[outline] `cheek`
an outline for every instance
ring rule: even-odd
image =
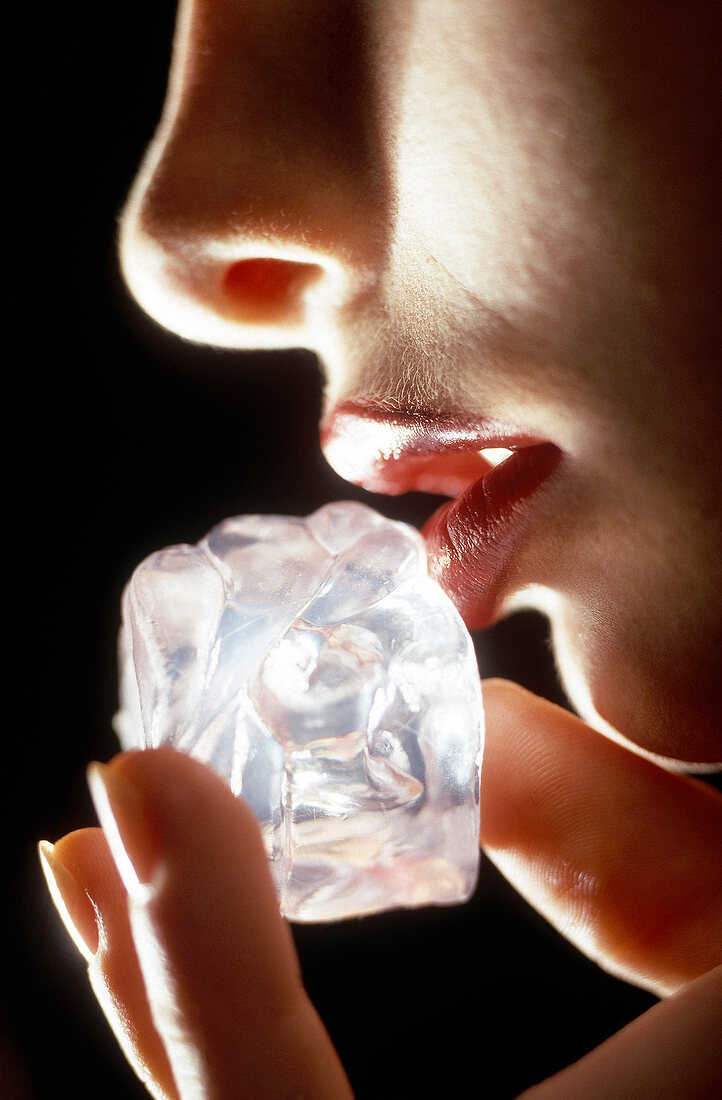
[[[559,129],[540,119],[530,105],[524,111],[514,102],[500,102],[494,92],[472,86],[454,90],[453,101],[443,87],[428,94],[429,73],[419,74],[420,93],[412,70],[393,152],[398,189],[396,247],[400,262],[407,265],[415,253],[426,253],[472,300],[500,313],[512,324],[531,315],[553,312],[549,301],[568,301],[591,252],[597,253],[596,273],[599,266],[600,201],[589,181],[579,175],[565,153],[548,135]]]
[[[421,3],[415,21],[413,46],[389,83],[393,122],[389,144],[398,199],[398,224],[416,247],[425,247],[455,280],[491,309],[501,309],[510,321],[516,313],[549,312],[549,299],[567,299],[578,283],[581,269],[596,275],[612,226],[601,223],[617,217],[619,204],[609,194],[615,177],[606,99],[584,58],[583,39],[575,48],[573,27],[562,33],[568,14],[557,5],[540,4],[530,19],[527,6],[511,2],[468,5]]]

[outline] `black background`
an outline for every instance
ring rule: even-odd
[[[21,241],[7,256],[13,283],[6,322],[20,337],[7,361],[6,435],[13,440],[6,468],[9,562],[6,568],[9,606],[20,606],[10,628],[19,663],[7,676],[6,805],[12,810],[2,963],[4,1063],[0,1095],[21,1099],[145,1097],[123,1060],[88,988],[82,962],[70,944],[46,895],[35,853],[35,842],[95,822],[83,775],[88,759],[108,759],[117,749],[110,722],[116,704],[115,643],[121,589],[133,567],[149,552],[170,543],[195,540],[224,516],[253,511],[304,514],[332,499],[365,498],[388,514],[420,524],[433,508],[427,497],[375,500],[341,482],[325,465],[316,440],[321,381],[313,357],[305,353],[243,355],[188,346],[157,328],[129,301],[117,273],[114,252],[116,217],[162,102],[173,18],[169,0],[128,0],[108,18],[108,7],[84,4],[47,16],[16,43],[18,71],[14,113],[19,120],[19,156],[11,158],[11,226]],[[392,914],[329,926],[295,928],[306,980],[361,1098],[466,1092],[470,1073],[484,1098],[505,1098],[575,1059],[654,1001],[605,974],[573,950],[515,895],[485,860],[475,898],[467,907]],[[542,619],[523,614],[496,628],[478,642],[484,672],[508,676],[553,699],[558,697]]]

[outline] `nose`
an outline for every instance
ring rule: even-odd
[[[122,214],[119,239],[121,266],[129,288],[142,307],[162,325],[193,341],[237,348],[305,346],[324,353],[340,320],[369,296],[382,266],[390,211],[369,56],[368,27],[360,16],[358,0],[273,0],[181,0],[168,91],[162,119]]]

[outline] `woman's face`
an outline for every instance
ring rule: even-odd
[[[239,348],[305,344],[319,352],[328,378],[324,441],[329,460],[347,477],[390,492],[410,487],[461,495],[460,503],[428,526],[436,571],[473,625],[484,625],[519,603],[540,604],[551,616],[558,662],[572,700],[592,724],[612,727],[650,752],[683,761],[710,762],[722,758],[717,720],[722,576],[719,491],[722,457],[719,373],[717,91],[719,17],[710,4],[668,5],[620,0],[183,0],[165,117],[122,217],[120,256],[129,286],[147,312],[188,339]],[[482,483],[481,447],[507,445],[517,455]]]

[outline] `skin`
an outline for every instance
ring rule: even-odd
[[[535,599],[550,614],[560,674],[583,721],[504,682],[485,684],[487,719],[481,843],[507,876],[561,931],[601,965],[667,999],[591,1056],[532,1092],[539,1096],[711,1095],[722,1078],[722,879],[720,798],[709,786],[668,770],[722,760],[718,715],[722,570],[717,178],[717,72],[719,16],[713,6],[547,0],[376,2],[184,0],[165,116],[126,207],[120,230],[121,264],[130,288],[149,314],[187,339],[239,348],[302,344],[319,352],[326,374],[326,404],[360,400],[409,411],[499,419],[560,447],[564,459],[535,511],[532,531],[513,559],[510,607]],[[105,835],[83,830],[54,846],[55,878],[89,961],[95,989],[135,1065],[158,1096],[346,1096],[351,1092],[328,1039],[302,989],[290,942],[278,917],[254,823],[214,776],[169,750],[117,758],[94,787]],[[204,880],[187,890],[195,843],[217,852]],[[248,874],[239,896],[237,861]],[[183,821],[203,823],[191,836]]]

